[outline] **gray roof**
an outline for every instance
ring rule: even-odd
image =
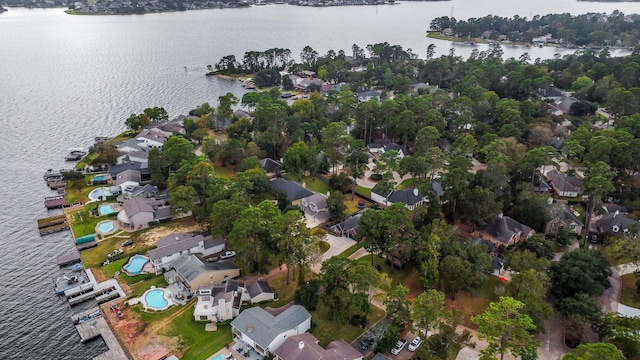
[[[278,172],[282,170],[282,165],[281,163],[270,158],[266,158],[261,160],[260,161],[260,167],[266,171],[268,173],[274,173]]]
[[[171,207],[167,205],[167,207],[158,208],[154,209],[154,220],[161,220],[168,219],[172,217],[171,211]]]
[[[121,172],[116,175],[115,184],[116,185],[120,185],[128,181],[130,181],[140,183],[141,179],[141,172],[138,170],[132,169],[128,169]]]
[[[193,255],[183,255],[172,262],[172,267],[185,279],[190,282],[192,281],[205,271],[219,271],[233,269],[238,269],[238,267],[230,261],[226,260],[221,260],[214,263],[203,260],[200,256],[191,254]]]
[[[199,242],[204,242],[205,238],[201,235],[193,236],[193,237],[189,234],[172,234],[158,241],[156,249],[149,250],[148,255],[151,260],[157,260],[198,246]],[[212,235],[207,237],[212,238]]]
[[[265,293],[270,293],[270,294],[274,293],[274,291],[266,280],[258,280],[252,283],[253,284],[248,285],[247,290],[252,299],[259,295]]]
[[[580,187],[582,184],[582,180],[572,175],[567,175],[563,173],[559,173],[555,170],[552,170],[547,173],[547,177],[550,181],[551,185],[556,189],[561,192],[580,192]]]
[[[390,191],[381,191],[377,184],[371,191],[381,196],[386,197],[388,202],[393,203],[402,203],[410,206],[419,203],[420,201],[424,201],[425,195],[415,191],[413,191],[417,189],[397,189]]]
[[[287,180],[283,178],[276,178],[272,180],[271,179],[270,184],[276,193],[280,193],[285,192],[289,201],[295,201],[313,195],[313,192],[303,187],[299,183],[292,181]]]
[[[242,312],[231,322],[231,326],[237,329],[254,340],[257,344],[266,349],[278,335],[294,328],[311,318],[311,314],[303,307],[299,305],[293,305],[281,313],[275,316],[260,307],[255,307],[247,309]]]
[[[611,235],[618,235],[626,232],[623,230],[628,230],[631,226],[636,225],[636,231],[640,229],[640,222],[632,219],[628,217],[624,214],[617,211],[604,214],[597,222],[598,228],[599,226],[601,232]],[[614,227],[617,227],[618,231],[613,231]]]
[[[137,149],[137,151],[141,151],[142,149],[139,144],[139,141],[134,138],[133,138],[122,141],[114,143],[115,144],[117,148],[126,147]]]
[[[157,194],[159,191],[157,187],[153,185],[147,184],[143,186],[137,186],[132,190],[130,192],[133,197],[146,193],[147,194]]]
[[[494,224],[487,224],[478,228],[485,231],[498,240],[506,244],[511,240],[511,237],[521,231],[523,238],[526,238],[533,230],[529,227],[520,223],[513,219],[508,216],[496,217]]]
[[[554,202],[554,203],[547,206],[549,210],[550,214],[553,219],[561,219],[574,222],[576,224],[582,226],[583,224],[577,216],[573,212],[567,204],[565,203]]]
[[[137,162],[126,162],[126,163],[114,165],[110,166],[107,172],[112,178],[115,178],[117,174],[121,173],[123,171],[128,169],[132,169],[139,170],[142,175],[149,174],[148,168],[141,163]]]
[[[332,229],[334,231],[342,234],[346,233],[350,233],[355,234],[357,231],[360,217],[362,216],[363,211],[357,213],[353,215],[341,222],[333,226]]]
[[[154,201],[147,201],[150,199],[138,198],[133,198],[125,201],[122,205],[123,210],[124,210],[127,217],[130,218],[135,215],[142,212],[154,212],[153,205]]]
[[[309,333],[300,334],[292,336],[285,340],[279,348],[275,352],[279,359],[286,360],[346,360],[359,359],[363,357],[361,353],[342,340],[332,341],[325,350],[319,345],[319,341],[316,337]]]
[[[444,190],[440,182],[434,181],[431,183],[431,187],[434,192],[438,197],[442,197],[444,194]]]
[[[372,360],[391,360],[390,358],[380,353],[376,353]]]

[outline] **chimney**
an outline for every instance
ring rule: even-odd
[[[614,214],[613,218],[617,217],[619,214],[619,210],[616,210]]]
[[[303,341],[299,341],[298,346],[300,350],[304,348],[305,345]]]
[[[501,211],[498,215],[499,218],[503,218],[503,214]]]

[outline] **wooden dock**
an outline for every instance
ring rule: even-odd
[[[99,246],[98,245],[98,244],[95,240],[93,241],[92,241],[76,245],[77,250],[80,251],[95,247]]]
[[[67,222],[66,216],[64,215],[60,215],[44,218],[38,219],[37,223],[40,235],[44,235],[61,231],[68,230],[69,226]]]
[[[70,253],[62,255],[57,257],[57,264],[60,266],[64,266],[79,263],[81,260],[80,256],[78,252],[73,252],[75,253]]]
[[[71,203],[65,203],[65,194],[60,194],[55,196],[45,197],[44,204],[47,209],[66,208],[84,205],[84,202],[80,201],[75,202]]]
[[[95,307],[79,314],[72,316],[71,318],[75,325],[77,331],[80,337],[80,341],[84,343],[99,336],[101,336],[109,349],[108,351],[93,358],[95,360],[122,360],[130,358],[121,345],[98,307]],[[101,314],[94,317],[89,317],[95,315],[99,312]]]

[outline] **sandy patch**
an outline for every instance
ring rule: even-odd
[[[165,226],[157,227],[153,228],[148,231],[143,233],[138,236],[138,239],[142,242],[147,245],[153,246],[160,239],[164,237],[173,233],[187,233],[207,230],[203,226],[195,222],[193,219],[189,218],[190,219],[184,219],[177,224],[173,224],[172,226]]]

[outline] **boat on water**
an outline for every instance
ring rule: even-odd
[[[85,156],[86,156],[88,152],[87,153],[86,149],[80,148],[73,148],[69,149],[69,153],[63,158],[67,161],[76,161],[81,159]]]
[[[84,266],[80,263],[77,263],[71,266],[71,270],[74,272],[78,272],[84,270]]]
[[[87,282],[87,281],[84,277],[76,275],[71,276],[67,275],[63,275],[55,279],[54,284],[54,288],[57,295],[64,295],[64,291],[71,289]]]

